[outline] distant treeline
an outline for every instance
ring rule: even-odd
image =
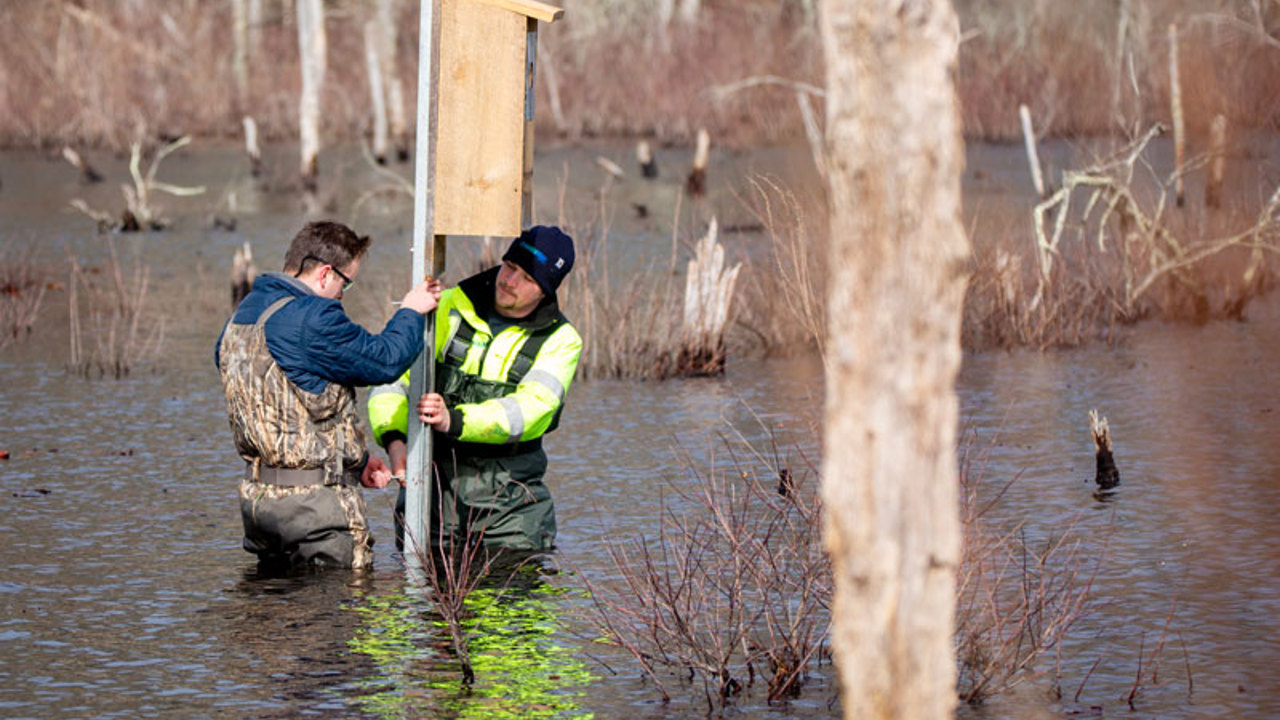
[[[8,0],[0,4],[0,145],[47,148],[65,143],[121,149],[141,134],[240,138],[245,114],[255,117],[263,141],[297,138],[300,71],[294,3],[290,0]],[[1115,133],[1169,117],[1169,24],[1179,24],[1179,59],[1189,130],[1199,133],[1219,112],[1237,125],[1272,126],[1280,119],[1280,3],[1252,0],[956,0],[962,37],[956,77],[969,136],[1008,139],[1018,135],[1018,104],[1028,104],[1040,132],[1057,135]],[[804,124],[797,93],[807,93],[814,108],[822,108],[823,60],[817,17],[821,0],[564,0],[565,19],[541,29],[538,75],[539,131],[564,136],[646,136],[662,142],[686,143],[705,126],[721,145],[742,146],[803,138]],[[370,135],[373,114],[364,42],[367,22],[394,17],[394,64],[411,114],[416,87],[417,2],[413,0],[334,0],[325,3],[328,58],[323,94],[322,133],[327,143]],[[376,11],[383,1],[393,6],[386,17]]]

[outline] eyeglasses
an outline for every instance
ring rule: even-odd
[[[332,271],[338,275],[343,281],[342,291],[346,292],[353,286],[355,281],[337,268],[334,264],[330,263],[315,255],[308,254],[301,260],[300,267],[304,267],[308,260],[313,260],[321,264],[328,265]],[[302,270],[300,269],[298,275],[301,275]]]

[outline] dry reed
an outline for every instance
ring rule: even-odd
[[[605,210],[609,184],[600,190],[601,220],[583,224],[568,222],[562,217],[558,224],[576,238],[577,254],[575,268],[559,291],[560,303],[585,340],[577,372],[581,378],[658,379],[682,376],[717,375],[725,371],[725,334],[736,313],[733,297],[740,264],[725,268],[724,248],[716,241],[714,224],[695,246],[683,280],[675,271],[681,258],[678,222],[674,223],[671,254],[664,265],[654,259],[634,269],[617,268],[611,256],[609,227]]]
[[[763,258],[752,257],[746,271],[753,281],[745,285],[740,304],[738,327],[766,354],[797,354],[816,347],[820,355],[825,355],[826,329],[826,283],[825,260],[827,239],[825,230],[826,208],[820,204],[805,205],[798,194],[775,177],[757,176],[749,179],[750,192],[741,198],[742,203],[764,229],[768,245]]]
[[[30,247],[22,250],[15,249],[13,241],[0,248],[0,349],[26,338],[38,321],[44,298],[50,285],[51,273],[34,259],[34,249]]]
[[[165,339],[164,316],[153,316],[146,308],[151,270],[137,259],[127,280],[118,256],[113,238],[106,236],[110,254],[104,273],[96,267],[83,267],[77,258],[72,257],[69,290],[70,351],[68,368],[72,371],[86,377],[92,376],[122,378],[130,374],[137,365],[154,359],[163,347]]]

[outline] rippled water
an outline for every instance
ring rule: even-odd
[[[741,433],[761,445],[776,437],[787,463],[802,464],[817,454],[811,423],[823,401],[815,359],[733,362],[726,379],[643,383],[597,381],[575,385],[561,429],[547,440],[560,526],[559,576],[525,578],[506,594],[484,589],[473,606],[477,687],[462,694],[444,630],[426,621],[428,604],[406,585],[391,543],[391,492],[367,493],[376,537],[376,572],[360,577],[341,572],[286,579],[260,577],[242,549],[234,486],[238,473],[210,351],[227,309],[224,279],[232,247],[252,239],[261,265],[274,265],[300,218],[292,201],[238,181],[241,225],[235,233],[208,229],[213,209],[171,204],[181,223],[171,232],[119,238],[122,257],[142,256],[153,269],[154,295],[169,317],[162,361],[119,381],[88,380],[67,372],[66,295],[51,292],[43,324],[29,340],[0,351],[0,449],[12,454],[0,464],[0,534],[0,715],[7,717],[588,717],[685,718],[706,713],[696,688],[666,704],[628,658],[590,642],[577,575],[612,575],[602,542],[655,531],[663,489],[689,475],[680,454],[702,467],[726,460],[723,439]],[[1142,328],[1117,347],[1049,354],[997,353],[966,356],[959,384],[968,453],[981,459],[982,499],[1016,477],[984,520],[994,530],[1020,526],[1030,544],[1065,535],[1080,543],[1094,580],[1091,611],[1074,626],[1060,654],[1019,690],[960,714],[988,718],[1126,715],[1138,672],[1137,717],[1280,717],[1280,511],[1280,363],[1280,301],[1256,305],[1246,323]],[[106,205],[117,189],[81,187],[62,165],[31,155],[14,155],[0,165],[0,241],[35,247],[54,263],[67,252],[101,261],[106,247],[63,202],[80,194]],[[750,696],[732,712],[739,717],[808,718],[838,716],[824,664],[801,699],[772,707]],[[1112,496],[1095,498],[1087,412],[1094,407],[1110,418],[1122,484]],[[349,303],[358,317],[386,312],[375,277],[401,268],[393,240],[377,246]],[[173,183],[235,177],[239,160],[225,152],[173,167]],[[584,187],[594,182],[592,152],[565,150],[540,157],[540,178],[569,167]],[[391,201],[360,210],[377,237],[405,237],[409,217]],[[665,253],[664,229],[620,213],[618,236]],[[745,167],[785,168],[780,156],[738,159]],[[339,194],[340,208],[360,195],[354,187]]]

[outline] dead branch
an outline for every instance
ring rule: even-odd
[[[722,102],[742,90],[763,86],[781,86],[796,91],[819,97],[826,97],[826,91],[822,88],[802,82],[769,74],[753,76],[729,83],[711,86],[707,90],[716,102]]]

